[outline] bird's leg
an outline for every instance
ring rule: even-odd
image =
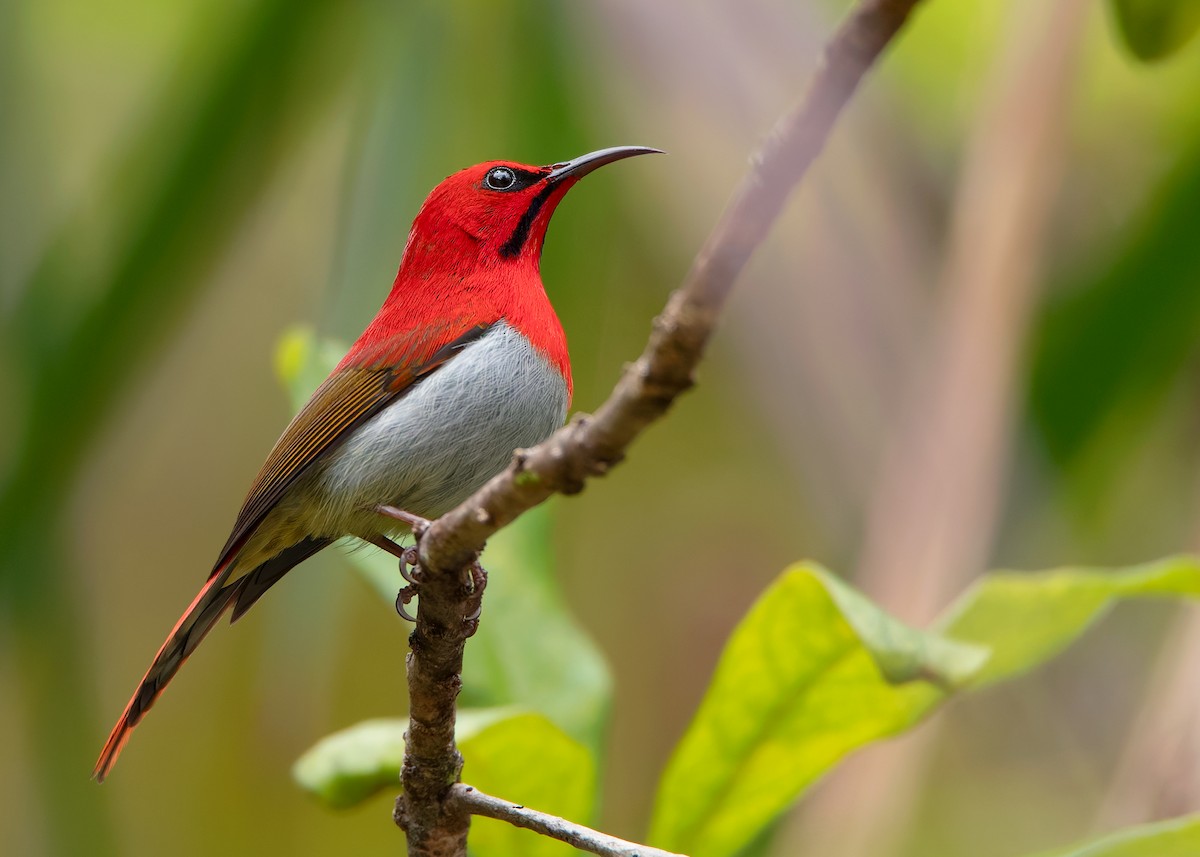
[[[377,513],[401,522],[409,526],[415,536],[420,537],[430,524],[429,520],[393,506],[381,504],[374,507]]]
[[[416,547],[405,549],[383,536],[376,536],[368,539],[371,543],[398,558],[401,575],[408,584],[398,592],[395,604],[396,611],[403,618],[409,621],[416,621],[413,617],[405,607],[418,592],[420,577],[419,556]],[[374,508],[377,513],[406,524],[418,538],[430,524],[428,520],[395,507],[381,504]],[[412,572],[407,571],[411,566]]]
[[[404,548],[387,537],[380,535],[376,535],[365,538],[368,542],[390,554],[399,560],[399,569],[402,576],[407,583],[414,586],[419,584],[418,555],[415,548]],[[408,571],[409,566],[413,568],[413,573]]]
[[[419,552],[416,547],[404,549],[385,537],[379,536],[368,540],[399,559],[401,573],[409,585],[401,589],[397,596],[395,605],[398,615],[410,621],[415,621],[405,607],[417,595],[420,582]],[[471,636],[476,632],[482,608],[483,593],[487,583],[487,572],[476,558],[469,567],[466,585],[470,612],[465,616],[466,636]],[[401,522],[409,526],[418,540],[430,524],[429,520],[392,506],[380,504],[374,508],[377,513]],[[413,567],[411,574],[405,569],[409,566]]]

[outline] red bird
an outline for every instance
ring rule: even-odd
[[[506,465],[514,449],[538,444],[563,423],[573,390],[566,338],[539,276],[540,257],[550,217],[567,191],[584,175],[616,160],[660,150],[641,147],[618,147],[597,151],[564,163],[536,167],[507,162],[485,162],[450,176],[430,193],[413,223],[394,284],[379,312],[339,364],[283,432],[255,480],[206,584],[172,629],[107,740],[92,775],[104,780],[134,728],[198,644],[230,607],[236,620],[293,567],[342,537],[354,537],[399,554],[392,538],[406,530],[402,523],[377,511],[380,506],[396,507],[432,519],[456,506]]]

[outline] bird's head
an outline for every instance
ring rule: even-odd
[[[405,254],[406,262],[410,255],[437,259],[442,265],[498,266],[516,263],[537,266],[549,221],[559,201],[578,180],[599,167],[631,156],[661,152],[652,148],[628,146],[602,149],[568,161],[545,166],[533,166],[505,161],[492,161],[476,165],[449,176],[430,193],[416,218]]]

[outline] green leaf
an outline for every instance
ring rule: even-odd
[[[1179,49],[1192,37],[1200,26],[1200,5],[1193,0],[1111,0],[1110,6],[1115,23],[1130,50],[1137,59],[1151,61],[1162,59]]]
[[[592,753],[540,714],[523,714],[500,721],[461,743],[464,758],[463,781],[487,793],[580,823],[589,823],[594,810],[596,774]],[[477,857],[543,857],[568,857],[578,853],[569,846],[500,821],[476,817],[471,823],[470,852]]]
[[[971,681],[980,671],[989,657],[987,648],[967,645],[912,628],[885,613],[860,593],[823,569],[813,566],[810,572],[818,577],[868,651],[886,681],[897,684],[923,679],[946,690],[953,690]]]
[[[966,592],[936,625],[937,633],[916,631],[886,615],[861,595],[814,565],[798,565],[784,573],[736,628],[721,657],[706,697],[668,766],[660,786],[650,837],[656,845],[702,857],[722,857],[738,851],[849,751],[914,726],[953,690],[975,689],[1018,675],[1053,657],[1082,634],[1120,598],[1200,597],[1200,560],[1180,557],[1120,570],[1070,569],[1024,574],[1005,572],[988,576]]]
[[[482,558],[490,576],[479,629],[465,651],[462,703],[479,708],[512,705],[542,713],[577,740],[598,751],[608,713],[612,682],[604,659],[567,611],[554,575],[550,546],[552,516],[547,506],[540,506],[494,536]],[[310,330],[298,327],[283,336],[276,348],[275,367],[295,405],[298,409],[343,355],[345,348],[336,342],[316,338]],[[374,549],[354,551],[347,559],[390,604],[401,584],[395,558]]]
[[[303,754],[293,766],[292,776],[300,786],[331,808],[340,809],[351,807],[386,789],[400,791],[399,775],[405,748],[404,734],[409,722],[402,719],[375,719],[360,723],[325,737]],[[456,739],[464,744],[498,722],[515,716],[513,709],[461,710],[456,726]]]
[[[292,777],[300,786],[331,808],[342,809],[357,805],[384,788],[399,789],[399,773],[404,753],[404,733],[408,721],[388,719],[378,719],[363,722],[323,738],[300,757],[293,766]]]
[[[595,809],[596,770],[592,753],[539,714],[503,709],[461,711],[455,733],[464,759],[463,780],[486,793],[581,823],[588,823]],[[398,792],[407,720],[370,720],[324,738],[303,755],[293,766],[293,779],[330,808],[342,809],[357,805],[381,791]],[[507,857],[514,854],[553,857],[575,853],[569,846],[488,818],[473,819],[470,837],[471,853],[480,857]]]
[[[981,686],[1014,677],[1054,657],[1098,620],[1118,599],[1157,597],[1200,597],[1200,564],[1195,557],[1182,556],[1121,570],[1073,568],[1037,573],[998,572],[989,575],[970,588],[936,625],[940,630],[956,639],[990,646],[993,655],[972,682]]]
[[[1042,855],[1040,857],[1193,857],[1200,852],[1200,815],[1192,815],[1162,822],[1135,827],[1109,835],[1085,845]]]
[[[713,680],[691,726],[672,757],[660,785],[650,840],[660,847],[694,855],[729,855],[740,849],[814,781],[853,748],[908,728],[950,688],[966,683],[986,660],[986,650],[905,627],[816,565],[802,564],[788,569],[760,599],[735,630],[722,655]]]

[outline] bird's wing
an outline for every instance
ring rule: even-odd
[[[357,427],[401,396],[461,350],[464,346],[481,337],[492,325],[463,322],[434,328],[426,327],[389,336],[384,347],[356,355],[352,363],[348,357],[311,396],[277,441],[249,491],[226,544],[213,570],[214,575],[232,559],[279,500],[302,473],[346,438]]]

